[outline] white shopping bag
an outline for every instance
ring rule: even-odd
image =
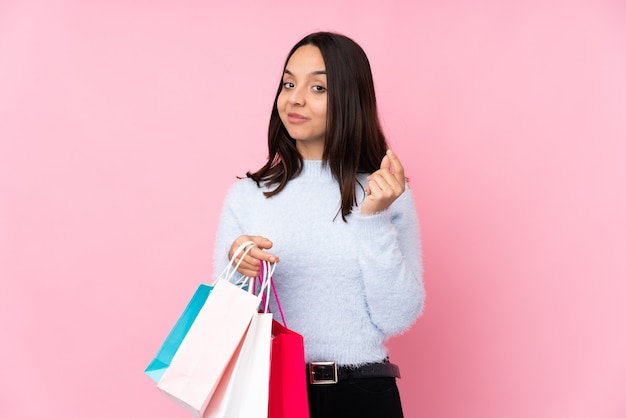
[[[267,289],[264,311],[253,316],[244,341],[236,355],[232,359],[227,370],[224,374],[204,414],[204,418],[268,418],[269,381],[270,367],[270,356],[272,325],[273,316],[268,311],[271,286],[270,282],[275,265],[270,267],[268,263],[263,263],[261,271],[262,284],[261,289]]]
[[[239,352],[233,358],[212,397],[204,414],[204,418],[268,418],[269,379],[272,318],[272,313],[259,313],[254,316]]]

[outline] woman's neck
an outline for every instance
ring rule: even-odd
[[[324,141],[313,140],[307,141],[302,141],[296,140],[296,147],[301,156],[304,160],[322,160],[323,156],[324,148]]]

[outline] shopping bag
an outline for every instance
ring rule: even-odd
[[[199,313],[157,386],[162,392],[182,407],[189,410],[196,416],[201,416],[205,409],[223,373],[246,333],[249,324],[260,302],[256,296],[220,278],[214,286],[210,296]]]
[[[252,318],[256,313],[261,298],[222,278],[218,278],[213,285],[213,289],[191,326],[157,385],[160,391],[180,406],[192,412],[194,417],[201,417],[233,355],[241,344]],[[253,243],[245,249],[249,251]]]
[[[272,313],[259,313],[254,316],[239,351],[234,355],[209,402],[203,417],[208,418],[268,418],[268,404],[272,318]]]
[[[304,349],[303,336],[287,328],[274,320],[272,324],[272,335],[269,394],[269,418],[308,418],[309,416],[306,376],[306,364],[304,358]]]
[[[151,379],[158,383],[165,371],[169,366],[172,359],[190,328],[209,295],[213,287],[212,285],[200,284],[196,290],[190,301],[161,346],[156,355],[144,371]],[[243,260],[243,255],[235,267],[231,260],[219,277],[231,281],[239,265]],[[233,260],[242,252],[246,253],[255,245],[250,241],[246,241],[233,253]]]
[[[197,316],[209,295],[213,287],[205,284],[200,284],[188,304],[170,332],[155,356],[144,371],[151,379],[158,383],[165,371],[169,366],[172,359]]]
[[[261,271],[261,279],[263,283],[261,289],[265,288],[267,292],[264,296],[264,308],[253,317],[244,340],[232,358],[217,387],[211,399],[203,416],[205,418],[268,418],[268,404],[270,361],[270,353],[273,315],[269,312],[269,292],[271,288],[267,282],[271,277],[275,265],[271,266],[263,261]]]

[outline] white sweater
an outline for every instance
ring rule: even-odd
[[[305,160],[301,174],[290,181],[282,191],[268,199],[251,179],[237,180],[230,189],[225,200],[216,239],[214,263],[215,278],[228,262],[228,252],[234,239],[241,235],[260,235],[271,240],[274,246],[269,251],[280,258],[273,277],[287,327],[304,336],[306,361],[334,361],[341,365],[356,365],[383,360],[388,355],[384,343],[389,337],[407,330],[422,311],[424,297],[421,250],[418,221],[411,192],[408,188],[386,211],[370,216],[362,216],[357,206],[344,223],[339,212],[340,196],[338,184],[321,161]],[[364,196],[361,188],[357,186],[357,199],[360,203]],[[274,317],[280,320],[276,306],[272,299]],[[364,186],[367,182],[364,175],[359,178]]]

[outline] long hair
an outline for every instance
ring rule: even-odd
[[[356,195],[357,173],[371,173],[378,169],[387,149],[387,143],[379,123],[374,86],[369,60],[361,47],[351,39],[343,35],[327,32],[316,32],[305,37],[292,48],[285,61],[284,69],[295,51],[303,45],[313,45],[319,49],[325,64],[327,79],[327,115],[325,139],[322,161],[330,167],[331,173],[339,185],[341,197],[341,214],[343,221],[357,203]],[[261,182],[276,186],[273,190],[264,192],[267,198],[276,195],[286,186],[287,182],[299,174],[302,170],[303,160],[296,148],[296,141],[290,137],[279,116],[277,101],[282,89],[282,74],[270,117],[268,133],[268,162],[255,173],[248,172],[246,176],[252,179],[260,186]]]

